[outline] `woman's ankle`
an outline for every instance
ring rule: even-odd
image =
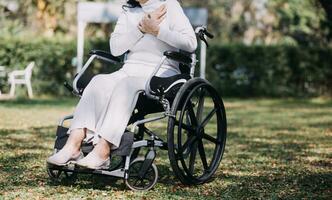
[[[85,132],[87,132],[83,129],[75,129],[73,130],[72,130],[66,143],[64,147],[65,148],[69,150],[69,151],[74,153],[74,154],[80,151],[81,144],[85,137]]]
[[[85,128],[83,129],[75,129],[71,131],[69,135],[69,139],[73,139],[78,140],[81,142],[83,141],[86,136],[87,129]]]
[[[93,151],[101,158],[105,160],[109,158],[111,149],[111,144],[102,138],[101,138],[96,146],[95,146]]]
[[[72,154],[72,156],[78,155],[80,152],[80,146],[78,147],[70,144],[66,144],[63,148],[62,150],[68,153]]]

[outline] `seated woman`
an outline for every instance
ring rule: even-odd
[[[170,50],[175,51],[181,49],[192,53],[197,48],[197,42],[195,33],[189,21],[177,0],[129,0],[117,22],[114,32],[111,34],[110,45],[111,53],[115,56],[119,56],[129,51],[126,62],[121,69],[111,74],[98,75],[94,77],[85,89],[81,98],[75,110],[73,120],[70,128],[68,132],[70,134],[66,144],[59,152],[49,157],[46,162],[61,166],[66,165],[69,161],[74,161],[77,165],[92,169],[108,169],[110,162],[110,153],[112,149],[116,149],[119,145],[122,137],[137,101],[138,93],[144,90],[146,82],[163,55],[163,52]],[[157,76],[166,77],[179,74],[178,64],[172,61],[166,61],[159,71]],[[88,133],[93,133],[95,147],[84,159],[80,148],[82,141],[87,137]]]

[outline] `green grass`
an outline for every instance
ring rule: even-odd
[[[39,100],[27,101],[23,100],[0,102],[0,199],[81,199],[203,199],[299,199],[330,199],[332,195],[332,101],[321,99],[251,99],[247,100],[235,99],[225,99],[228,121],[228,135],[225,155],[213,181],[199,186],[184,186],[173,176],[166,152],[159,150],[156,162],[160,173],[160,180],[152,190],[147,192],[133,192],[125,187],[122,180],[118,179],[87,175],[82,175],[74,182],[64,179],[58,182],[50,181],[45,170],[45,160],[52,151],[57,120],[73,111],[76,100]],[[165,124],[157,122],[151,126],[161,130],[165,135]]]

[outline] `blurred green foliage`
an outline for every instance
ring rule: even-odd
[[[37,62],[33,72],[32,82],[33,88],[39,95],[43,94],[58,95],[71,95],[63,85],[64,81],[71,83],[76,72],[76,66],[73,66],[74,59],[76,55],[76,41],[70,40],[64,40],[60,37],[51,39],[43,38],[28,40],[24,38],[0,38],[0,66],[5,66],[8,74],[11,70],[24,69],[29,62],[33,61]],[[87,76],[92,76],[97,73],[109,73],[119,68],[118,66],[108,65],[106,63],[98,62],[94,62],[90,71],[87,71]],[[109,51],[108,43],[103,40],[97,40],[86,41],[85,49],[86,55],[92,49],[97,49]],[[8,90],[8,85],[2,85],[3,89]],[[84,57],[87,59],[88,55]]]
[[[229,45],[225,46],[219,45],[213,45],[208,52],[208,78],[223,95],[230,96],[268,96],[272,97],[303,96],[312,96],[332,94],[332,66],[332,49],[319,47],[304,47],[282,45],[268,46],[255,45],[257,46]]]
[[[332,94],[332,69],[331,65],[332,61],[332,49],[319,47],[304,47],[282,45],[270,46],[220,45],[214,44],[208,49],[207,78],[224,96],[315,96],[328,94]],[[0,65],[7,66],[7,71],[24,67],[32,60],[36,61],[36,65],[33,76],[33,86],[38,94],[65,95],[70,95],[63,86],[63,81],[72,81],[76,69],[71,65],[72,59],[76,54],[76,43],[69,40],[68,41],[59,39],[41,39],[37,40],[11,39],[0,39]],[[108,50],[108,43],[103,40],[86,41],[86,51],[93,49],[97,49]],[[116,69],[115,67],[96,62],[91,73],[101,72],[108,73]]]
[[[215,44],[208,51],[208,79],[224,94],[228,96],[314,96],[326,94],[331,94],[332,60],[331,45],[332,31],[331,14],[328,8],[332,4],[325,0],[181,0],[183,6],[206,7],[209,11],[209,28],[217,37],[213,40]],[[75,69],[71,64],[72,58],[76,56],[76,0],[27,0],[23,1],[15,0],[0,0],[0,65],[6,65],[8,71],[18,68],[24,68],[27,63],[32,60],[38,62],[34,74],[34,87],[39,94],[45,94],[64,95],[68,94],[62,85],[65,80],[72,80]],[[109,50],[108,41],[112,26],[108,24],[99,25],[93,24],[88,27],[86,35],[89,40],[86,44],[85,53],[93,48]],[[96,69],[106,72],[115,69],[100,63],[96,65]],[[8,2],[17,2],[17,9],[11,10],[8,6]]]
[[[310,46],[318,45],[325,46],[331,43],[328,39],[329,28],[324,25],[328,20],[325,12],[318,0],[210,0],[206,1],[196,0],[181,0],[185,6],[207,7],[209,11],[209,27],[217,36],[218,40],[223,43],[232,43],[261,44],[296,44]]]
[[[224,43],[267,44],[296,44],[310,46],[322,46],[331,45],[331,38],[329,37],[332,27],[326,25],[329,24],[327,14],[329,12],[324,10],[320,2],[324,0],[203,0],[181,0],[183,6],[206,7],[209,11],[209,27],[216,36],[216,41]],[[53,37],[57,35],[68,38],[72,38],[76,37],[76,0],[27,0],[23,1],[15,0],[10,0],[17,3],[19,7],[17,11],[11,11],[7,9],[4,3],[9,0],[0,0],[0,35],[14,35],[23,37],[30,35],[41,37]],[[93,24],[88,27],[87,36],[107,38],[112,30],[111,26],[106,24],[100,25]],[[108,0],[98,0],[105,3]]]
[[[24,69],[29,62],[34,61],[37,63],[33,73],[33,87],[37,94],[47,93],[60,94],[64,94],[64,88],[60,86],[63,81],[70,76],[73,69],[70,65],[72,57],[76,54],[75,43],[56,40],[52,40],[42,39],[34,40],[14,39],[8,38],[6,39],[0,39],[0,65],[6,66],[7,73],[8,72],[19,69]]]

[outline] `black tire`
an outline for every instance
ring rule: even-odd
[[[128,172],[128,179],[125,180],[125,184],[132,190],[137,191],[146,191],[150,189],[157,183],[158,177],[158,171],[156,166],[153,162],[152,164],[143,178],[139,178],[138,174],[141,169],[143,164],[145,160],[145,158],[137,158],[131,162]]]
[[[59,180],[60,176],[62,172],[61,170],[54,169],[50,169],[47,165],[47,172],[49,176],[51,179],[52,180]]]
[[[218,168],[224,152],[226,142],[227,126],[226,114],[222,99],[217,92],[208,81],[200,78],[195,78],[190,80],[182,86],[175,98],[172,107],[172,115],[176,117],[170,117],[168,123],[168,153],[172,169],[176,176],[183,184],[192,185],[201,184],[210,180]],[[208,109],[207,115],[203,117],[206,105],[208,108],[211,103],[213,109]],[[195,159],[198,151],[200,160]],[[212,119],[217,121],[214,123],[208,123]],[[215,124],[217,127],[213,128]],[[195,101],[197,97],[197,103]]]
[[[76,180],[78,176],[77,172],[73,171],[75,170],[75,165],[73,165],[69,167],[66,167],[71,170],[74,170],[72,171],[63,171],[64,175],[65,175],[66,179],[73,181],[74,181]]]

